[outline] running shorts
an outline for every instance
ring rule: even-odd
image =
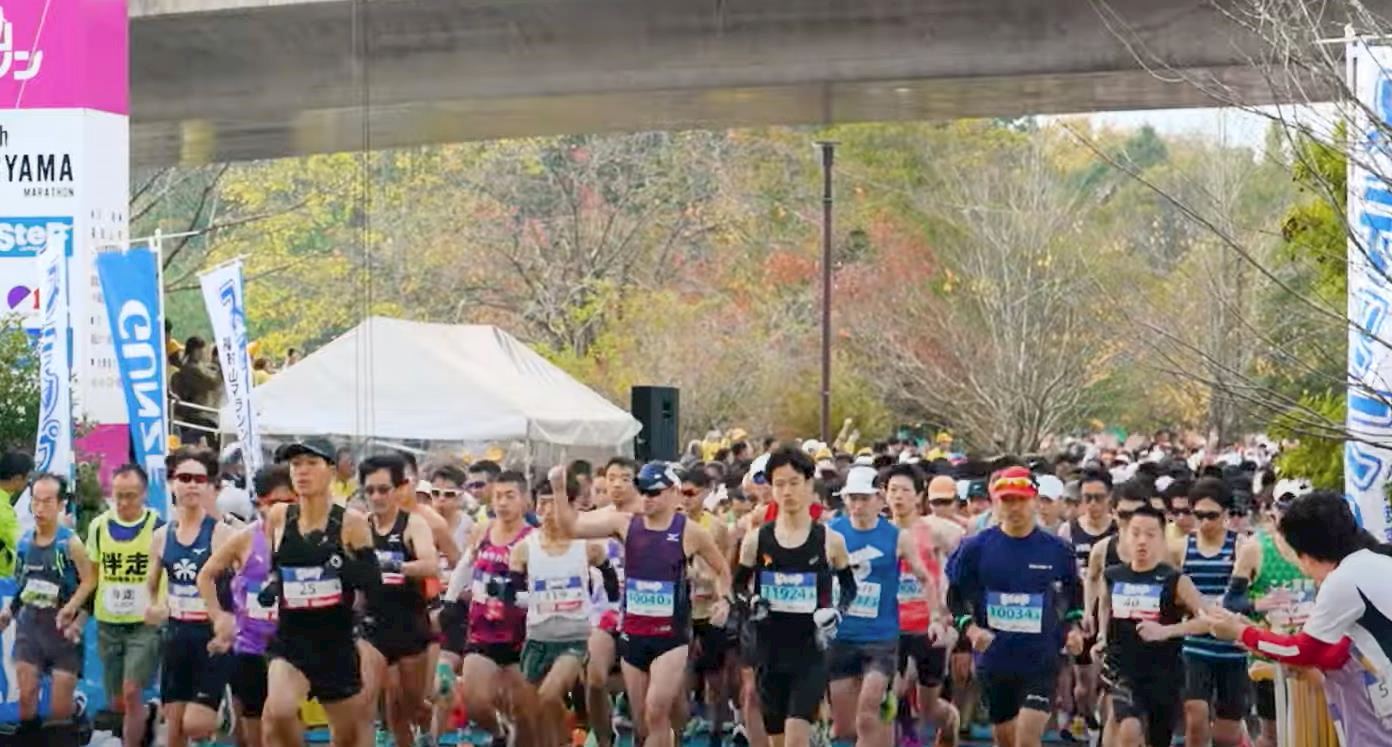
[[[521,659],[521,645],[510,643],[495,643],[469,642],[464,651],[464,656],[477,655],[488,659],[500,668],[518,665]]]
[[[687,646],[688,642],[685,636],[630,636],[625,634],[621,637],[622,643],[620,654],[622,661],[645,673],[650,671],[652,663],[661,656],[675,649]]]
[[[1171,745],[1174,728],[1182,712],[1181,693],[1181,683],[1177,678],[1169,681],[1131,681],[1123,676],[1112,681],[1109,688],[1113,712],[1118,723],[1130,718],[1136,718],[1142,723],[1147,745]]]
[[[335,703],[355,696],[362,688],[359,653],[351,630],[331,631],[321,629],[312,631],[287,631],[282,624],[270,641],[267,652],[268,659],[283,659],[306,677],[310,685],[309,696],[323,703]]]
[[[1057,687],[1057,671],[1051,656],[1050,667],[1040,671],[1027,673],[1008,673],[978,672],[987,704],[989,719],[992,725],[1007,723],[1016,718],[1022,708],[1049,713]]]
[[[241,704],[242,714],[245,718],[257,719],[261,717],[268,694],[268,664],[265,655],[246,653],[234,653],[232,673],[229,683],[232,695]]]
[[[233,661],[230,654],[210,654],[207,647],[213,636],[212,626],[208,624],[185,624],[171,621],[166,630],[163,640],[163,664],[161,669],[160,694],[162,704],[179,703],[193,703],[217,710],[220,705],[231,674]]]
[[[762,708],[764,725],[768,735],[782,735],[785,731],[785,722],[790,719],[802,720],[810,724],[816,721],[819,707],[827,692],[829,673],[826,657],[814,654],[802,657],[771,657],[757,666],[755,670],[756,691]]]
[[[141,623],[110,623],[98,622],[98,654],[102,664],[105,692],[118,693],[123,691],[123,681],[137,683],[142,689],[150,683],[159,667],[162,646],[159,628]]]
[[[723,667],[727,654],[734,648],[728,633],[723,626],[714,626],[707,620],[693,621],[693,631],[692,640],[695,651],[691,663],[692,672],[703,675],[718,671]]]
[[[1246,658],[1222,659],[1185,654],[1183,658],[1185,671],[1184,700],[1210,702],[1214,718],[1234,721],[1243,719],[1248,711],[1248,692],[1250,685]]]
[[[15,640],[13,650],[13,660],[36,667],[41,674],[50,671],[59,671],[80,676],[82,672],[83,654],[81,639],[75,643],[68,640],[58,628],[56,622],[56,611],[32,610],[26,607],[21,609],[19,617],[15,624]]]
[[[445,602],[440,610],[438,621],[442,638],[441,645],[443,650],[462,657],[468,645],[468,633],[467,606],[459,602]]]
[[[870,672],[878,672],[892,680],[896,673],[898,661],[898,639],[891,641],[867,642],[833,641],[827,656],[831,681],[862,676]]]
[[[901,675],[906,674],[910,659],[914,662],[917,673],[917,680],[919,685],[926,688],[939,687],[943,685],[946,673],[948,652],[946,648],[933,646],[927,635],[918,634],[903,634],[899,640],[897,672]]]
[[[578,660],[583,666],[588,656],[588,639],[583,639],[568,641],[541,641],[528,639],[524,644],[520,656],[521,671],[526,680],[535,685],[543,681],[558,658],[564,656],[571,656]]]
[[[401,659],[425,653],[433,639],[428,616],[422,613],[404,611],[399,614],[371,615],[364,620],[362,627],[364,640],[374,647],[385,658],[389,665],[394,665]]]

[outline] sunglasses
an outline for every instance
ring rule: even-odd
[[[1089,502],[1098,502],[1107,500],[1109,494],[1105,493],[1083,493],[1081,498]]]
[[[363,486],[362,491],[365,496],[371,496],[377,494],[388,495],[396,489],[392,486],[374,485]]]
[[[175,481],[185,484],[190,484],[203,485],[209,483],[209,477],[207,474],[185,473],[176,473],[173,477]]]
[[[944,506],[957,503],[955,498],[930,498],[928,502],[932,505],[937,506]]]
[[[485,481],[472,481],[465,484],[465,488],[472,491],[481,489],[486,487],[488,483]]]
[[[434,498],[454,499],[460,495],[460,491],[456,490],[450,490],[432,489],[431,494]]]
[[[1235,518],[1241,518],[1247,516],[1247,511],[1239,509],[1230,509],[1228,512],[1229,516]]]
[[[1116,513],[1118,519],[1122,521],[1129,521],[1135,514],[1135,510],[1118,510]]]
[[[1197,511],[1193,511],[1194,516],[1200,520],[1218,520],[1224,516],[1224,512],[1220,511]]]

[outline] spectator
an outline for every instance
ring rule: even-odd
[[[33,459],[23,452],[11,451],[0,455],[0,577],[13,576],[19,536],[19,523],[14,506],[27,484],[35,465]]]
[[[267,359],[263,357],[257,357],[253,363],[252,379],[254,386],[261,386],[271,379],[272,374],[269,368],[269,363]]]
[[[335,460],[335,474],[330,486],[330,496],[341,505],[345,504],[354,494],[358,488],[356,472],[356,465],[352,449],[348,447],[342,447],[337,450]]]
[[[215,446],[217,429],[217,411],[223,396],[223,382],[210,357],[210,351],[206,341],[195,335],[186,341],[183,364],[171,378],[171,390],[179,402],[175,412],[176,417],[188,425],[180,427],[179,438],[185,444],[205,443],[210,446]]]

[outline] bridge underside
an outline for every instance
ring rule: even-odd
[[[141,166],[244,160],[310,153],[557,133],[923,119],[1216,105],[1221,103],[1192,83],[1173,80],[1175,69],[1222,85],[1243,103],[1271,103],[1282,96],[1250,58],[1264,53],[1261,43],[1242,35],[1204,0],[1114,0],[1105,6],[1126,26],[1107,25],[1092,2],[1078,0],[406,0],[132,0],[133,164]],[[1149,72],[1121,37],[1138,41],[1170,70]]]

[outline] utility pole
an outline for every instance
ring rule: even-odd
[[[820,409],[820,440],[829,444],[832,438],[831,423],[831,369],[832,247],[833,177],[834,156],[836,141],[819,141],[815,144],[820,148],[823,176],[822,258],[821,263],[822,279],[821,376]]]

